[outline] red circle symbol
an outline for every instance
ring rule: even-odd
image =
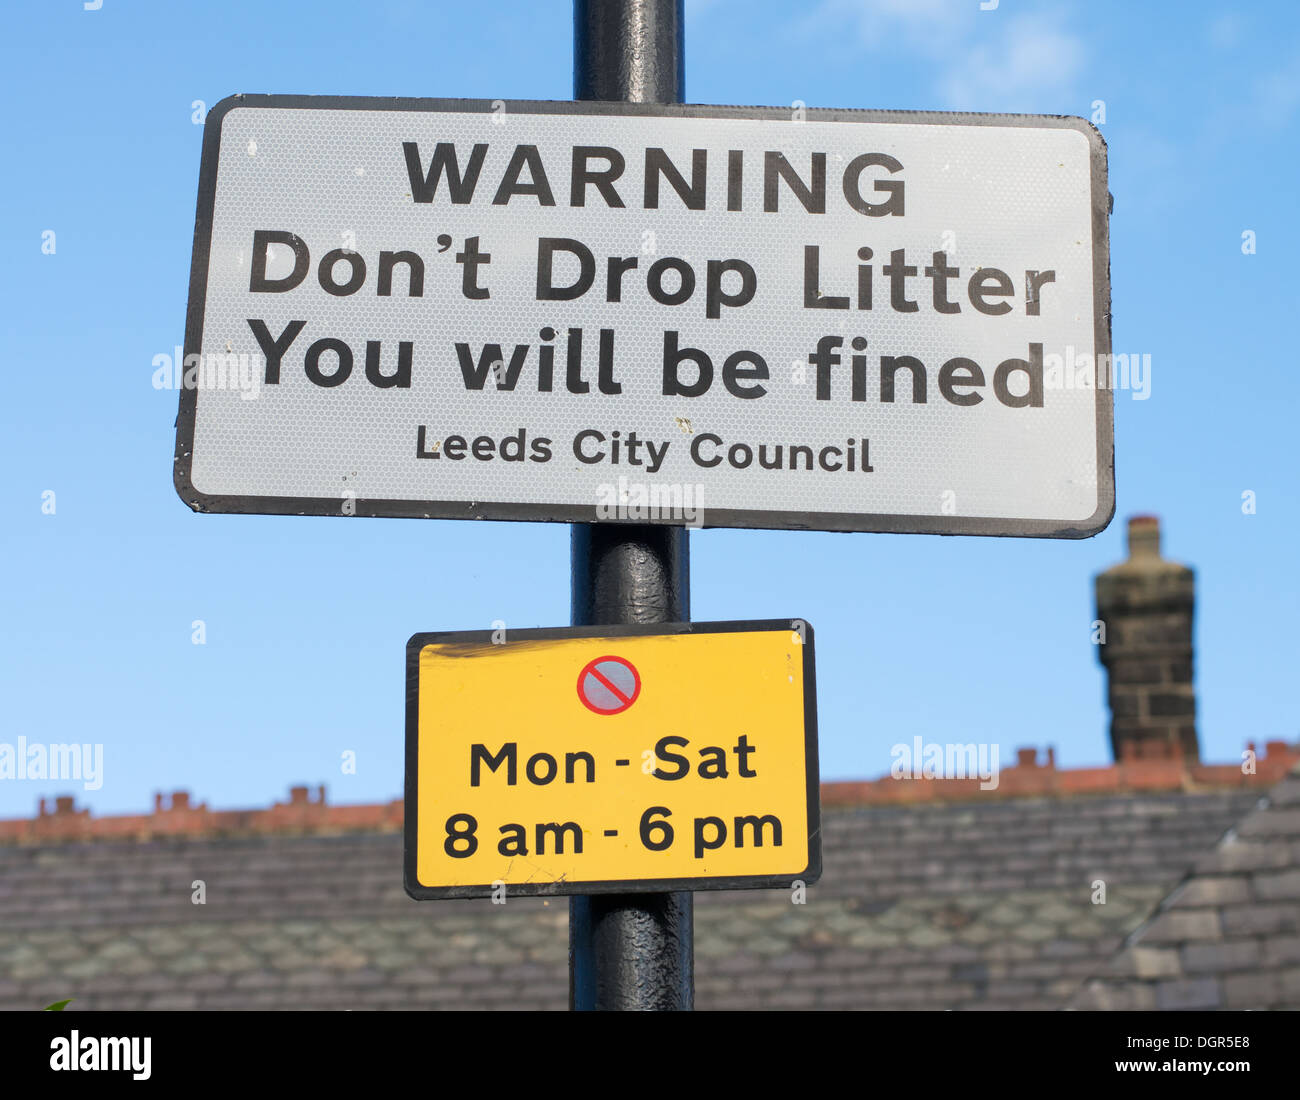
[[[601,715],[612,715],[627,710],[639,696],[641,681],[636,669],[627,659],[617,656],[607,655],[593,659],[584,666],[577,679],[577,692],[580,700],[589,710]]]

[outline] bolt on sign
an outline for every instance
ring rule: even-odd
[[[1113,512],[1112,398],[1128,361],[1110,354],[1106,146],[1088,121],[1068,117],[699,106],[235,95],[209,112],[204,138],[175,463],[178,493],[195,510],[1079,537],[1102,530]]]
[[[518,630],[501,637],[490,631],[416,634],[408,643],[405,888],[416,899],[490,896],[502,887],[509,896],[771,887],[815,882],[821,871],[813,631],[800,620]]]

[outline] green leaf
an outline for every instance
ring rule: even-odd
[[[63,1011],[68,1004],[71,1003],[71,998],[50,1003],[43,1011]]]

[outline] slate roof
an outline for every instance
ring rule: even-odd
[[[1198,857],[1190,871],[1147,920],[1126,939],[1124,947],[1071,1001],[1074,1007],[1113,1009],[1300,1009],[1300,770],[1298,766],[1209,852]]]
[[[1254,814],[1261,792],[1242,785],[1228,789],[989,799],[824,810],[824,878],[798,905],[783,891],[700,893],[696,897],[697,1008],[1060,1008],[1102,991],[1101,1007],[1170,1006],[1208,997],[1205,974],[1217,984],[1220,1005],[1295,1005],[1296,884],[1300,871],[1295,778],[1277,791],[1269,811]],[[0,844],[0,1009],[30,1008],[71,996],[74,1008],[564,1008],[567,1004],[567,903],[566,899],[415,903],[402,893],[400,834],[360,830],[339,835],[250,835]],[[1116,954],[1133,960],[1135,979],[1111,970]],[[1147,920],[1181,881],[1186,884],[1153,921]],[[191,903],[196,879],[204,883],[206,904]],[[1105,882],[1105,903],[1094,903],[1097,881]],[[1178,963],[1178,975],[1149,972]],[[1222,934],[1204,938],[1213,921]]]

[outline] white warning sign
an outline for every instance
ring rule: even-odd
[[[203,150],[175,463],[177,491],[196,511],[395,516],[1080,537],[1097,533],[1113,513],[1112,387],[1122,382],[1110,353],[1106,147],[1082,118],[619,104],[232,96],[209,112]]]

